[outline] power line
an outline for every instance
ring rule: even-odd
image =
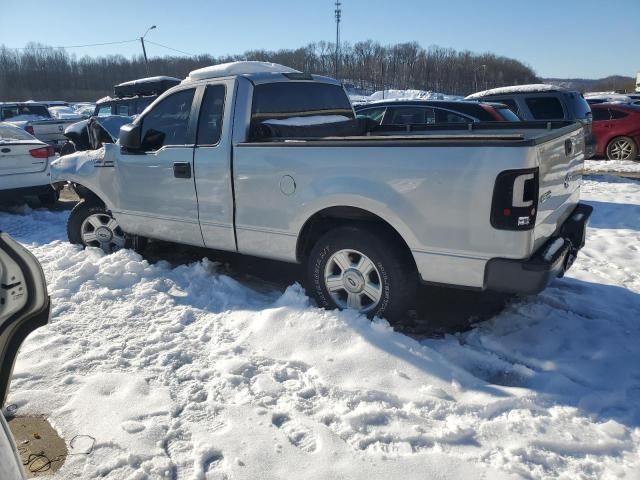
[[[150,43],[157,46],[180,53],[191,56],[196,56],[196,54],[194,54],[186,52],[170,47],[150,40],[146,40],[147,43]]]
[[[139,41],[137,38],[132,40],[128,40],[112,42],[108,42],[100,43],[79,45],[63,46],[53,46],[31,47],[4,47],[11,50],[34,50],[57,49],[62,49],[79,48],[99,46],[121,44],[135,42]]]

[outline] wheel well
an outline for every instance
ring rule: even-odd
[[[352,226],[356,224],[370,226],[383,230],[386,233],[393,239],[397,246],[401,248],[410,256],[413,263],[415,263],[409,247],[401,235],[386,221],[380,217],[366,210],[354,207],[341,206],[327,208],[316,213],[310,218],[307,221],[303,227],[298,238],[296,253],[297,261],[303,261],[308,258],[311,251],[318,240],[326,233],[335,228],[345,226]]]
[[[72,186],[77,195],[81,198],[88,202],[89,202],[104,206],[106,205],[104,201],[90,189],[80,184],[73,182]]]

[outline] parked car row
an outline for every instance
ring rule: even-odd
[[[412,125],[458,123],[472,123],[484,121],[504,121],[517,122],[521,119],[504,104],[484,102],[466,101],[418,100],[399,101],[387,100],[358,105],[354,106],[357,116],[371,119],[382,125]]]
[[[66,109],[70,107],[60,106],[47,107],[46,103],[26,102],[0,102],[0,122],[9,122],[21,128],[58,151],[66,141],[64,134],[64,130],[70,125],[84,118],[79,114],[71,117],[64,115],[61,117],[54,117],[49,109],[50,108],[54,109],[54,112],[59,112],[62,108]]]
[[[539,84],[500,88],[475,93],[460,101],[444,100],[386,100],[354,105],[354,111],[356,116],[389,131],[419,132],[437,127],[448,128],[491,122],[513,123],[523,121],[562,121],[577,122],[582,125],[586,141],[585,158],[596,155],[618,160],[637,159],[640,143],[640,106],[635,105],[638,101],[630,93],[622,103],[619,94],[591,94],[585,99],[579,92],[550,85]],[[8,147],[10,143],[38,140],[53,148],[47,151],[47,163],[56,151],[63,155],[82,150],[93,150],[117,141],[120,127],[130,122],[167,90],[180,84],[180,79],[162,76],[139,79],[115,85],[113,96],[101,99],[94,104],[89,102],[74,104],[61,101],[0,102],[0,119],[21,128],[27,136],[19,141],[20,134],[6,126],[1,130],[4,136],[1,140],[5,153],[0,156],[0,169],[3,173],[0,199],[19,193],[34,193],[47,205],[57,198],[56,190],[47,188],[41,177],[49,172],[20,171],[26,176],[21,181],[12,169],[19,155],[44,155],[45,150]]]

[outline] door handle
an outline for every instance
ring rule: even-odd
[[[191,178],[191,164],[186,162],[178,162],[173,164],[174,178]]]
[[[0,151],[3,153],[7,153],[11,152],[11,149],[9,148],[2,148]]]

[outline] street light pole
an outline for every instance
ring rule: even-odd
[[[145,63],[146,69],[147,74],[149,74],[148,60],[145,46],[144,41],[144,39],[149,32],[151,30],[157,28],[155,27],[157,26],[153,25],[152,26],[148,28],[144,35],[140,37]]]
[[[336,30],[336,39],[335,62],[335,78],[338,79],[339,77],[340,48],[340,29],[341,13],[342,13],[340,0],[336,0],[335,5],[335,9],[334,14],[335,12]]]

